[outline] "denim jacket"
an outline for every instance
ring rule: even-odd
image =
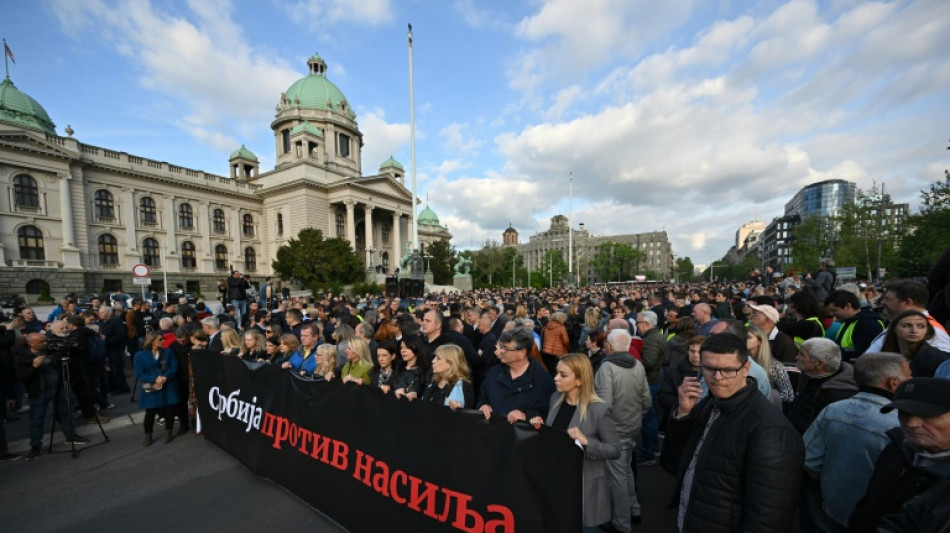
[[[890,399],[865,389],[852,397],[828,405],[818,416],[805,433],[804,440],[806,448],[805,471],[820,482],[824,511],[839,524],[846,526],[856,504],[864,495],[879,455],[890,441],[885,432],[899,425],[896,410],[886,414],[880,412],[881,407],[890,403]]]

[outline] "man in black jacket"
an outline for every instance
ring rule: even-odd
[[[897,389],[893,402],[881,408],[882,413],[898,409],[900,427],[887,432],[892,441],[883,451],[877,461],[864,498],[856,507],[849,522],[848,531],[860,532],[877,530],[885,516],[906,512],[905,503],[922,494],[943,479],[950,476],[950,393],[950,380],[931,378],[916,378],[903,382]]]
[[[109,375],[109,394],[126,394],[131,392],[125,374],[125,350],[127,342],[126,327],[118,316],[115,316],[112,308],[103,306],[99,310],[98,314],[100,323],[99,332],[105,343],[110,370]]]
[[[754,378],[749,378],[749,357],[745,340],[730,333],[714,334],[702,344],[701,351],[702,373],[710,392],[701,401],[702,390],[697,377],[686,377],[678,390],[678,404],[672,411],[668,426],[662,465],[679,475],[679,487],[675,494],[679,508],[678,523],[680,531],[727,532],[751,530],[760,531],[789,531],[793,528],[804,459],[804,445],[796,430],[757,389]]]
[[[239,271],[235,270],[227,280],[227,296],[230,304],[234,306],[236,313],[236,324],[241,324],[242,316],[247,313],[247,292],[250,287],[250,284],[246,277],[242,275]]]

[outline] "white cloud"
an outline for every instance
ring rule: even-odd
[[[360,115],[360,128],[364,136],[364,146],[362,152],[362,156],[364,174],[373,174],[381,163],[397,152],[409,142],[409,125],[402,123],[388,123],[385,119],[385,112],[381,108],[376,108]],[[409,169],[409,161],[400,161],[408,173]]]
[[[388,0],[362,0],[355,2],[348,0],[308,0],[296,2],[288,2],[281,6],[291,20],[299,24],[304,24],[310,27],[323,29],[329,24],[341,22],[374,26],[389,22],[395,15],[392,3]]]
[[[467,136],[468,125],[459,123],[451,123],[440,130],[440,134],[443,146],[452,153],[461,155],[474,153],[483,142],[476,138]]]

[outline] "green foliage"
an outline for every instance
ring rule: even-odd
[[[674,275],[676,282],[693,282],[695,275],[695,266],[689,257],[680,257],[675,260]]]
[[[565,283],[567,279],[568,270],[568,266],[560,250],[549,250],[542,256],[540,272],[542,282],[544,287],[549,287],[560,284]]]
[[[484,246],[479,250],[472,252],[473,272],[473,282],[480,286],[493,287],[505,282],[496,278],[503,274],[505,266],[504,248],[493,240],[487,240]]]
[[[352,287],[352,292],[354,296],[359,296],[361,297],[368,293],[373,294],[379,294],[383,292],[381,286],[374,282],[356,282]]]
[[[616,243],[608,241],[600,245],[592,260],[592,267],[602,281],[624,281],[634,279],[634,275],[641,274],[641,263],[646,257],[646,253],[626,243]]]
[[[932,182],[928,191],[921,191],[921,207],[919,213],[908,218],[906,222],[906,234],[902,242],[900,258],[894,262],[895,274],[902,277],[919,276],[925,275],[942,253],[950,247],[950,175],[950,171],[945,171],[944,179]]]
[[[453,282],[454,274],[454,267],[457,261],[457,254],[455,249],[450,244],[448,240],[444,239],[431,243],[426,249],[426,253],[430,256],[429,261],[429,268],[433,275],[433,282],[437,285],[449,285]]]
[[[328,289],[338,294],[344,284],[356,282],[362,278],[364,269],[362,261],[351,249],[348,241],[339,237],[325,239],[321,230],[306,227],[294,238],[277,250],[276,258],[272,263],[273,272],[283,280],[297,279],[313,292],[323,292]]]
[[[794,238],[791,244],[791,251],[792,263],[787,266],[788,269],[794,269],[800,272],[812,272],[818,269],[820,258],[829,256],[834,244],[837,233],[834,221],[831,217],[819,216],[811,216],[805,218],[794,230]]]

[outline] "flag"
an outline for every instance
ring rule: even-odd
[[[9,57],[11,61],[15,64],[15,59],[14,55],[12,51],[5,41],[4,42],[4,49],[5,55]]]

